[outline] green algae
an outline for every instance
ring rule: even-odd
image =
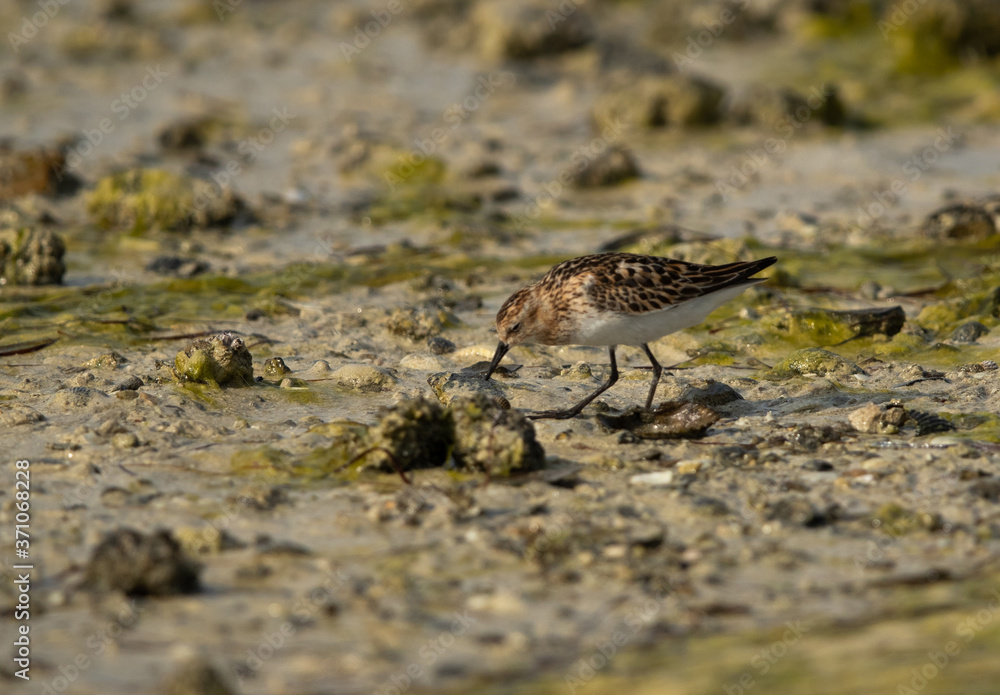
[[[214,226],[229,223],[243,207],[242,202],[227,189],[219,191],[213,183],[157,169],[134,169],[102,178],[86,197],[87,210],[94,224],[102,228],[118,230],[134,234],[140,234],[149,230],[185,230],[195,226]]]
[[[792,353],[774,367],[770,375],[777,378],[794,376],[811,375],[824,376],[828,375],[841,376],[848,376],[862,371],[856,364],[830,351],[818,348],[805,348]]]
[[[252,355],[246,347],[242,339],[229,333],[223,333],[207,339],[196,340],[183,350],[179,351],[175,358],[175,374],[180,381],[216,384],[220,386],[248,386],[254,383]]]

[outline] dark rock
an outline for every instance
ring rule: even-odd
[[[133,391],[137,390],[143,386],[143,382],[140,377],[133,375],[121,382],[112,389],[112,392],[125,391]]]
[[[179,544],[163,529],[147,535],[129,528],[120,528],[107,534],[95,548],[85,570],[84,584],[90,589],[98,591],[121,591],[130,596],[157,596],[196,592],[199,588],[199,567],[184,555]]]
[[[436,336],[428,338],[427,343],[428,347],[432,354],[439,355],[449,354],[455,351],[456,347],[455,343],[445,338],[439,336]]]
[[[951,338],[954,342],[965,343],[974,343],[983,335],[989,332],[989,329],[983,324],[977,321],[969,321],[957,327],[952,333]]]
[[[186,278],[195,276],[205,272],[210,269],[210,264],[204,260],[176,257],[178,256],[160,256],[155,258],[146,266],[146,270],[157,274],[174,276]]]
[[[365,459],[366,464],[380,463],[381,470],[393,470],[396,466],[403,471],[444,465],[455,443],[455,425],[452,413],[436,402],[421,398],[400,403],[380,411],[377,424],[369,430],[367,444],[374,449]]]
[[[941,240],[961,240],[978,241],[987,239],[997,233],[993,216],[984,208],[980,206],[962,203],[948,206],[931,213],[922,224],[921,233],[926,236]]]
[[[820,511],[807,499],[797,496],[789,496],[766,504],[764,511],[765,518],[789,523],[794,525],[812,528],[826,525],[829,520],[827,514]]]
[[[477,44],[486,60],[516,60],[533,59],[541,56],[561,53],[578,48],[590,42],[594,36],[593,24],[587,10],[572,2],[553,5],[543,0],[487,0],[477,4],[473,16],[478,32]]]
[[[806,470],[821,472],[825,472],[833,470],[833,465],[827,461],[818,459],[810,459],[802,463],[802,468]]]
[[[612,186],[641,176],[637,163],[628,149],[620,145],[612,145],[595,158],[589,161],[579,170],[574,172],[572,181],[575,186],[582,188],[590,188]]]
[[[163,695],[231,695],[235,692],[212,665],[202,657],[194,657],[181,665],[179,669],[169,677],[162,689]]]
[[[681,127],[701,126],[716,123],[720,118],[720,105],[725,93],[723,88],[707,80],[682,74],[642,77],[628,86],[599,98],[593,109],[593,119],[599,128],[607,130],[614,129]]]
[[[917,428],[917,435],[920,436],[937,433],[952,431],[956,429],[952,423],[935,414],[921,411],[908,411],[909,418],[913,421]]]
[[[620,415],[598,414],[597,418],[601,425],[613,431],[626,430],[643,439],[693,438],[701,437],[709,427],[720,419],[720,415],[706,406],[687,402],[669,401],[660,404],[651,410],[635,407]]]
[[[61,148],[41,148],[26,150],[15,150],[7,143],[0,143],[0,201],[10,200],[30,194],[50,195],[64,193],[74,193],[79,187],[79,179],[66,171],[66,158]]]

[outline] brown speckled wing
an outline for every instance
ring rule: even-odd
[[[572,259],[554,267],[539,284],[576,288],[590,300],[598,310],[608,310],[631,314],[641,314],[666,308],[734,285],[754,283],[748,278],[777,261],[774,257],[748,262],[739,262],[715,266],[697,264],[666,258],[623,253],[606,253]]]

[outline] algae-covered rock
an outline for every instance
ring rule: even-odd
[[[51,230],[22,228],[14,232],[8,231],[0,234],[0,285],[38,285],[61,284],[65,269],[63,261],[65,247],[61,238]]]
[[[725,92],[721,87],[707,80],[682,74],[642,77],[629,86],[601,97],[593,107],[593,121],[601,128],[611,127],[625,129],[702,126],[717,122],[720,117],[720,108]]]
[[[897,68],[903,72],[937,72],[970,55],[993,56],[1000,54],[1000,5],[994,0],[921,0],[913,5],[915,10],[908,9],[906,3],[886,3],[883,18],[877,23],[882,35],[890,40],[897,56]]]
[[[539,56],[560,53],[580,47],[591,41],[593,37],[593,26],[588,11],[572,0],[564,0],[560,3],[553,3],[542,0],[488,0],[477,4],[472,18],[478,32],[477,44],[484,58],[491,61],[532,59]]]
[[[365,445],[374,450],[364,458],[364,463],[381,462],[381,469],[392,470],[394,464],[404,471],[414,469],[441,466],[447,461],[455,442],[455,425],[451,412],[442,407],[439,403],[422,398],[402,402],[381,411],[376,425],[368,431]],[[391,451],[391,457],[386,454],[385,450]]]
[[[246,209],[245,203],[228,188],[221,189],[214,183],[155,169],[134,169],[102,178],[86,199],[87,209],[94,223],[102,227],[139,233],[155,228],[162,230],[184,230],[189,228],[229,225]]]
[[[837,311],[819,308],[800,309],[769,313],[762,323],[773,330],[787,336],[791,339],[826,344],[837,344],[851,339],[876,335],[891,337],[899,333],[905,323],[906,317],[902,307],[893,307]]]
[[[95,548],[86,566],[84,583],[88,588],[98,591],[120,591],[131,596],[156,596],[196,592],[199,588],[199,578],[200,568],[184,554],[179,544],[163,529],[147,535],[129,528],[120,528],[107,534]]]
[[[954,327],[972,317],[995,317],[1000,316],[1000,287],[995,287],[989,290],[962,294],[956,298],[939,302],[925,306],[917,316],[915,320],[918,325],[934,331],[940,331]]]
[[[375,393],[389,391],[396,382],[395,377],[386,370],[366,364],[347,364],[334,371],[330,376],[340,387],[363,393]]]
[[[702,436],[709,427],[720,419],[720,415],[705,405],[687,402],[669,401],[660,404],[650,410],[634,406],[621,415],[598,414],[598,421],[604,426],[612,430],[625,430],[642,439],[696,438]]]
[[[484,394],[479,393],[472,396],[455,399],[450,406],[455,425],[456,439],[453,454],[456,463],[461,467],[503,476],[540,469],[544,466],[545,458],[544,448],[536,441],[534,425],[520,412],[500,407]]]
[[[829,375],[844,376],[863,372],[857,365],[834,353],[820,348],[806,348],[792,353],[773,368],[772,374],[779,377],[802,375],[813,375],[822,376]]]
[[[612,145],[595,158],[587,162],[573,174],[572,183],[579,188],[592,188],[612,186],[640,176],[640,171],[634,157],[628,149],[620,145]]]
[[[254,383],[252,356],[241,338],[227,332],[205,339],[198,339],[176,355],[175,362],[175,373],[180,380],[204,383],[215,383],[221,386],[248,386]]]

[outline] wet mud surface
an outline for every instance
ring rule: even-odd
[[[305,2],[67,4],[0,60],[4,147],[0,152],[0,432],[7,461],[31,460],[31,683],[0,664],[3,692],[135,693],[670,692],[995,692],[1000,634],[1000,203],[1000,130],[992,33],[962,33],[973,60],[944,32],[930,45],[916,14],[883,38],[885,15],[753,8],[735,14],[720,37],[698,38],[731,4],[498,3],[402,2],[399,10]],[[514,347],[490,383],[480,378],[497,344],[492,319],[505,298],[561,260],[605,249],[715,263],[778,256],[769,279],[713,313],[705,323],[651,345],[665,372],[651,414],[639,412],[652,374],[640,347],[619,347],[620,381],[572,421],[525,420],[523,412],[566,408],[600,386],[610,369],[605,347]],[[1,11],[2,25],[24,35],[37,7],[17,2]],[[0,621],[6,635],[16,601],[6,547]],[[13,483],[0,489],[0,521],[14,527]]]

